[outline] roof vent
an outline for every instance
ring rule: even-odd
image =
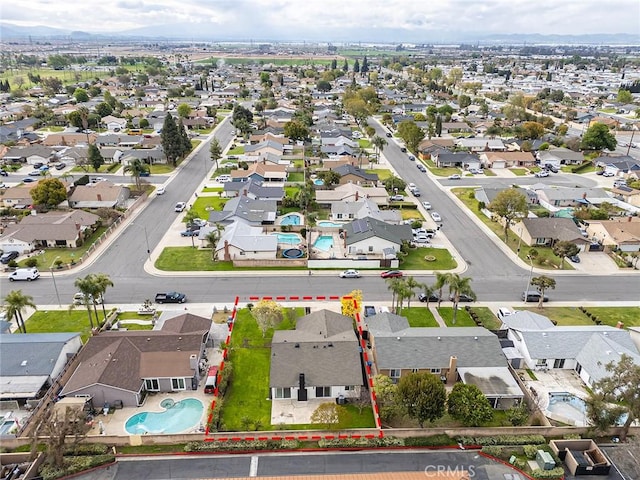
[[[28,362],[27,360],[23,360],[21,363],[22,368],[23,367],[26,367]]]
[[[546,337],[547,335],[546,331],[545,333],[544,331],[542,334],[543,337]]]
[[[608,332],[603,332],[603,334],[604,336],[608,336]]]
[[[402,338],[398,336],[397,339],[398,341]]]
[[[333,347],[333,343],[330,342],[328,345],[328,347]]]
[[[476,340],[477,342],[478,338],[477,335],[476,337],[475,335],[474,340]]]
[[[436,338],[439,340],[441,340],[441,337],[439,336]]]
[[[298,343],[296,343],[295,346],[295,348],[300,348],[300,344]]]

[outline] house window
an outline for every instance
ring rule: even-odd
[[[536,244],[541,245],[543,245],[547,243],[545,238],[537,238],[536,240]]]
[[[287,387],[285,388],[276,388],[275,391],[275,398],[280,399],[284,399],[291,398],[291,388]]]
[[[560,369],[564,367],[565,359],[555,359],[553,368]]]
[[[343,217],[344,216],[340,213],[339,212],[336,216],[337,219],[342,219]]]
[[[430,371],[432,374],[439,374],[441,373],[441,369],[439,368],[434,368],[430,369]]]
[[[344,389],[346,391],[351,391],[355,390],[355,386],[345,386]]]
[[[373,252],[374,251],[374,247],[373,246],[369,246],[368,249],[369,252]]]
[[[415,368],[413,370],[412,368],[412,373],[419,373],[419,369]]]
[[[390,375],[389,373],[390,378],[395,379],[400,378],[401,374],[401,370],[399,369],[390,369]]]
[[[241,256],[245,255],[245,252],[244,251],[240,251],[239,253]]]
[[[171,380],[172,390],[176,391],[177,390],[184,390],[186,389],[185,384],[185,379],[183,378],[172,378]]]
[[[331,387],[316,387],[316,398],[329,397],[331,396]]]
[[[355,215],[353,214],[349,214],[348,218],[351,219],[355,218]]]
[[[575,369],[575,371],[579,374],[581,373],[582,367],[579,363],[577,363]]]
[[[158,379],[146,379],[145,382],[145,389],[148,391],[159,391],[159,383]]]

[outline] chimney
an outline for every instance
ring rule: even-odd
[[[243,195],[246,196],[247,196],[248,191],[247,191],[246,187],[243,191]]]
[[[97,197],[97,201],[102,201],[101,193],[100,195],[98,192]]]
[[[79,231],[81,227],[81,225],[77,223],[75,225],[76,230],[77,230]]]
[[[457,379],[457,357],[455,356],[451,356],[450,358],[448,370],[447,375],[447,384],[451,385],[455,383]]]
[[[191,354],[189,358],[190,369],[193,370],[197,370],[198,364],[197,354]]]
[[[304,373],[300,373],[299,376],[299,388],[301,389],[305,389],[305,375]]]
[[[355,197],[355,198],[356,203],[359,199],[359,192],[360,191],[356,190]]]
[[[587,197],[587,193],[585,191],[582,195],[582,199],[585,199],[585,201]]]
[[[347,247],[347,231],[345,230],[343,230],[343,240],[344,248],[346,251]]]
[[[225,240],[224,245],[224,261],[230,261],[231,259],[229,251],[229,244],[228,240]]]

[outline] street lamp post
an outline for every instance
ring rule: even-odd
[[[131,223],[130,225],[140,228],[142,228],[144,232],[145,239],[147,251],[148,259],[151,260],[150,253],[150,249],[147,231],[146,227],[142,225],[134,224],[136,223]]]
[[[530,254],[525,257],[529,260],[531,266],[529,274],[528,281],[525,287],[525,296],[526,296],[529,290],[531,283],[533,272],[533,258]]]
[[[627,147],[627,150],[626,155],[629,156],[630,150],[633,144],[634,134],[635,136],[635,131],[639,129],[638,128],[636,125],[633,125],[632,129],[632,133],[631,138]]]
[[[61,307],[61,302],[58,289],[57,286],[53,269],[53,267],[55,263],[60,257],[61,256],[56,256],[50,266],[51,277],[53,281],[54,288],[58,303],[59,307]]]

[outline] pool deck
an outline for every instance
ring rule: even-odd
[[[314,230],[311,234],[310,242],[311,248],[311,257],[317,259],[344,258],[345,254],[344,243],[337,232],[317,231]],[[326,251],[316,248],[313,246],[320,236],[331,236],[333,239],[333,246],[330,250]]]

